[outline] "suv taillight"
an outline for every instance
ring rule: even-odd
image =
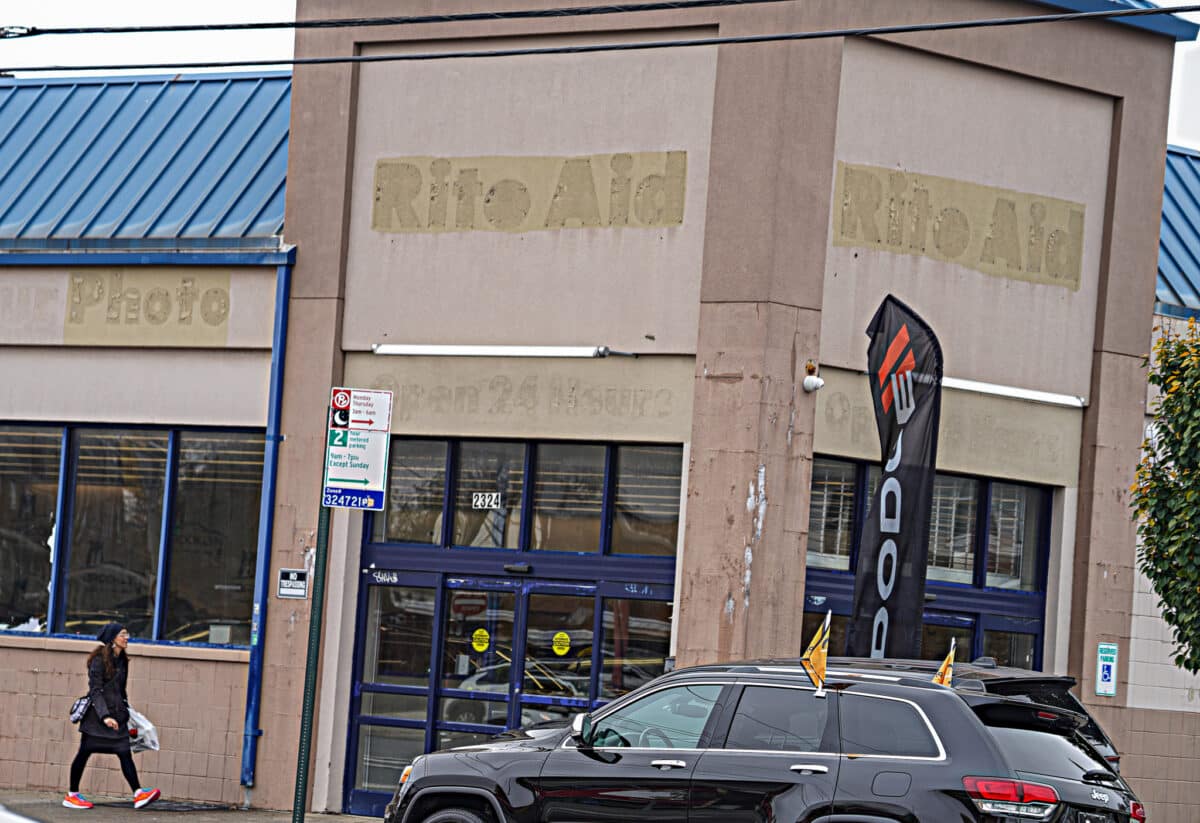
[[[1147,819],[1143,805],[1139,802],[1134,801],[1131,805],[1131,820],[1135,821],[1138,823],[1144,823]]]
[[[981,812],[1035,820],[1047,820],[1053,813],[1060,799],[1054,788],[1046,785],[1002,778],[968,776],[963,778],[963,786]]]

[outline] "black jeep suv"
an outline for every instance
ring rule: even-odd
[[[1129,788],[1079,732],[1087,718],[1072,711],[980,691],[936,686],[922,675],[848,667],[830,668],[824,693],[817,692],[796,662],[765,661],[695,667],[666,674],[589,715],[577,715],[571,726],[537,727],[505,733],[487,744],[421,756],[406,770],[384,817],[387,823],[552,823],[663,821],[670,823],[1015,823],[1020,820],[1059,823],[1128,823],[1145,820],[1144,810]]]

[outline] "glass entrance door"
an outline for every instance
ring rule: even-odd
[[[352,813],[381,815],[405,766],[421,753],[477,743],[505,729],[566,720],[577,712],[588,711],[662,673],[669,654],[671,587],[664,585],[598,582],[582,584],[554,581],[363,570],[367,584],[360,605],[360,633],[348,747],[347,807]]]

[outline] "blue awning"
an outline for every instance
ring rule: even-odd
[[[1173,146],[1168,149],[1165,174],[1156,297],[1160,313],[1190,316],[1200,311],[1200,152]]]
[[[240,248],[277,246],[282,235],[290,110],[290,72],[266,73],[0,80],[0,249],[158,248]]]
[[[1119,23],[1141,29],[1172,38],[1178,41],[1191,41],[1196,39],[1200,26],[1175,15],[1163,14],[1121,18],[1113,18],[1112,22]],[[1148,8],[1158,8],[1159,5],[1149,0],[1031,0],[1032,2],[1064,11],[1085,12],[1107,11],[1125,8],[1143,9]]]

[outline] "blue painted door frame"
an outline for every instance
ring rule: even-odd
[[[344,782],[344,812],[381,817],[392,793],[355,788],[361,732],[363,725],[424,730],[424,751],[435,750],[439,731],[491,734],[497,732],[496,726],[438,720],[440,697],[507,703],[506,728],[519,726],[524,706],[565,707],[585,712],[604,703],[599,697],[603,642],[603,603],[606,598],[634,599],[670,602],[673,598],[673,583],[635,582],[631,580],[530,578],[514,575],[460,575],[453,572],[405,571],[378,568],[362,568],[357,608],[355,656]],[[457,590],[511,593],[516,597],[508,693],[484,692],[443,688],[440,681],[447,611],[450,607],[450,594]],[[589,691],[585,699],[522,694],[530,601],[532,595],[573,595],[593,598],[592,640]],[[424,686],[397,686],[364,681],[362,669],[367,640],[368,606],[373,586],[431,588],[434,597],[428,683]],[[361,710],[363,693],[421,696],[427,698],[425,721],[364,715]],[[476,566],[469,556],[452,550],[432,549],[440,555],[441,565]],[[425,558],[411,565],[426,567],[431,559]],[[579,565],[587,563],[590,556],[575,556]],[[584,575],[580,567],[572,577]],[[364,558],[372,554],[364,547]]]

